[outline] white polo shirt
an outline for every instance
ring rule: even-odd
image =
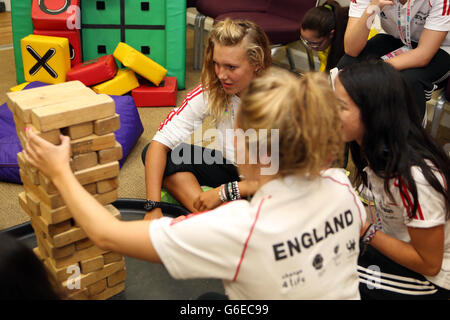
[[[365,168],[368,177],[369,187],[373,194],[375,202],[376,217],[380,219],[383,232],[393,237],[406,242],[411,241],[408,231],[408,227],[421,228],[429,228],[441,225],[444,225],[445,238],[444,243],[444,254],[443,261],[440,273],[435,276],[424,276],[431,282],[445,289],[450,289],[450,220],[445,220],[446,212],[445,201],[444,196],[436,191],[427,181],[418,167],[413,167],[411,171],[412,176],[416,183],[418,196],[419,205],[414,219],[408,218],[408,209],[412,207],[412,203],[413,199],[411,194],[406,188],[405,182],[397,179],[391,179],[388,185],[393,196],[392,201],[388,196],[384,189],[384,180],[376,175],[370,168]],[[436,170],[435,175],[441,183],[446,188],[442,175]],[[405,197],[400,192],[400,187],[404,191]]]
[[[160,126],[153,139],[165,145],[171,149],[173,149],[178,145],[186,140],[203,122],[208,115],[208,98],[201,84],[188,93],[182,104],[178,108],[174,108],[167,116]],[[234,94],[231,98],[231,106],[224,107],[224,115],[221,121],[216,124],[217,131],[215,132],[217,139],[218,149],[222,152],[224,157],[230,161],[234,161],[233,127],[235,114],[240,103],[240,98]],[[200,135],[202,140],[207,133],[206,131]]]
[[[215,278],[223,280],[226,293],[230,299],[359,299],[357,264],[360,229],[366,218],[365,209],[353,189],[344,171],[340,169],[327,169],[319,178],[312,180],[291,176],[270,181],[260,188],[250,202],[243,200],[227,203],[214,210],[173,219],[165,217],[152,222],[149,227],[151,242],[171,276],[178,279],[201,278]]]
[[[411,0],[411,21],[410,25],[411,31],[411,41],[418,42],[421,34],[424,28],[437,31],[450,31],[450,0]],[[394,5],[390,6],[385,6],[379,14],[382,28],[387,33],[399,39],[400,37],[398,29],[397,4],[400,0],[394,0]],[[351,0],[349,12],[349,17],[360,18],[370,3],[370,0]],[[405,25],[407,10],[407,2],[402,6],[401,15],[401,21],[403,26],[402,33],[406,35],[404,25]],[[443,50],[450,54],[450,34],[447,35],[441,46]]]

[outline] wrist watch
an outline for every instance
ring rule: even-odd
[[[160,206],[161,202],[159,202],[151,200],[146,200],[144,204],[144,208],[146,212],[153,210],[155,208],[160,208]]]

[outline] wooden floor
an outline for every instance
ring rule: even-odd
[[[0,46],[12,45],[13,42],[12,37],[11,12],[3,12],[1,13],[0,14]]]

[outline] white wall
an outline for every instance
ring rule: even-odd
[[[5,4],[6,11],[11,11],[11,0],[2,0]]]

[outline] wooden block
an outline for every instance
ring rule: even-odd
[[[73,227],[72,227],[68,230],[64,232],[57,235],[50,240],[55,247],[61,247],[72,243],[82,239],[87,238],[87,236],[83,229],[79,227],[75,226]]]
[[[113,287],[118,284],[125,281],[126,279],[126,269],[123,269],[111,275],[107,278],[108,287]]]
[[[90,135],[94,133],[94,126],[92,121],[88,121],[90,122],[86,122],[79,124],[73,125],[69,127],[64,128],[61,130],[64,135],[69,136],[72,140],[81,138]]]
[[[89,292],[89,296],[93,296],[98,295],[102,292],[107,288],[107,282],[105,278],[94,283],[87,287],[87,288]]]
[[[84,84],[79,81],[69,81],[71,82],[66,82],[49,86],[35,88],[21,91],[11,92],[7,93],[7,100],[9,109],[14,109],[14,113],[26,113],[26,110],[30,110],[35,107],[39,107],[39,103],[43,103],[40,101],[47,101],[57,93],[57,96],[62,97],[60,98],[72,97],[73,93],[78,94],[77,91],[78,89],[87,88]],[[18,112],[16,112],[16,108],[17,104],[21,104],[21,110]],[[31,122],[31,120],[25,121],[26,116],[21,116],[22,121],[27,122]],[[31,103],[26,103],[28,101]]]
[[[118,189],[117,189],[101,194],[97,194],[93,196],[100,202],[100,203],[104,205],[109,204],[117,200],[118,198]]]
[[[39,183],[48,194],[54,194],[59,192],[57,188],[54,185],[49,178],[45,176],[42,172],[39,171],[38,174]]]
[[[22,152],[19,152],[17,155],[18,162],[20,169],[24,171],[25,175],[29,177],[31,182],[35,185],[39,185],[40,183],[38,172],[38,170],[26,161],[24,156]]]
[[[87,236],[83,229],[77,226],[70,227],[70,229],[55,236],[50,240],[55,247],[61,247],[74,242],[78,241],[82,239],[87,238]],[[110,204],[104,207],[116,218],[120,219],[120,211]]]
[[[99,164],[103,164],[115,161],[121,160],[123,155],[122,151],[122,147],[120,143],[116,141],[114,147],[101,150],[98,151],[98,160]]]
[[[118,161],[99,165],[90,168],[78,171],[74,173],[79,182],[83,185],[112,178],[117,177],[119,173],[119,164]]]
[[[80,240],[76,242],[75,243],[75,247],[77,251],[82,250],[88,248],[92,246],[94,246],[94,244],[89,238],[85,238],[85,239]]]
[[[78,154],[101,150],[111,148],[115,146],[116,141],[114,133],[110,133],[110,134],[99,136],[93,134],[76,140],[71,140],[71,155],[73,156]]]
[[[69,277],[73,275],[73,271],[72,270],[77,267],[79,268],[78,262],[71,265],[72,269],[68,269],[67,265],[66,267],[57,268],[51,263],[49,259],[46,259],[44,263],[47,268],[48,271],[54,276],[56,280],[62,282],[66,281]]]
[[[75,253],[75,246],[74,244],[70,244],[66,246],[59,248],[54,247],[48,239],[49,238],[45,238],[41,237],[41,243],[45,250],[49,258],[50,257],[51,257],[55,259],[59,259],[64,258],[70,256]]]
[[[38,197],[41,202],[43,202],[52,209],[55,209],[60,207],[65,206],[65,204],[60,194],[57,193],[53,194],[48,194],[42,186],[40,185],[37,186],[33,184],[29,177],[22,172],[24,171],[20,171],[20,176],[24,186],[25,191],[28,193],[33,193]]]
[[[40,209],[41,215],[47,222],[52,223],[56,223],[64,221],[71,218],[72,215],[67,207],[65,206],[55,209],[50,208],[49,206],[42,202],[40,204]],[[118,189],[101,194],[95,194],[94,197],[103,205],[111,203],[118,199]]]
[[[121,261],[123,259],[123,255],[120,254],[112,251],[103,254],[104,259],[104,263],[105,265],[109,264],[113,262]]]
[[[103,269],[104,265],[104,262],[103,255],[101,255],[96,257],[85,260],[80,261],[81,271],[83,274],[87,274],[91,272]]]
[[[49,260],[56,268],[66,267],[84,260],[97,256],[101,255],[106,252],[95,246],[79,251],[74,251],[76,252],[72,255],[68,257],[60,259],[54,259],[50,257],[49,256]]]
[[[114,116],[102,119],[96,120],[94,122],[94,133],[97,135],[104,135],[110,133],[112,133],[117,130],[120,129],[120,119],[118,114],[115,114]]]
[[[41,224],[41,229],[47,234],[51,237],[53,237],[69,230],[72,228],[71,220],[67,220],[56,224],[48,224],[48,222],[41,216],[37,217],[39,220]]]
[[[25,123],[32,123],[32,110],[50,105],[63,103],[72,100],[77,99],[82,96],[88,96],[92,97],[96,95],[94,91],[86,87],[82,88],[72,89],[57,90],[53,93],[49,86],[46,91],[36,95],[16,99],[15,104],[15,114]],[[30,90],[23,91],[23,93],[30,91]]]
[[[69,126],[112,116],[115,114],[115,106],[114,101],[110,96],[102,94],[92,96],[84,96],[65,102],[46,106],[32,110],[32,122],[38,130],[44,132]]]
[[[91,152],[87,153],[77,154],[72,157],[70,165],[71,165],[72,171],[78,171],[92,167],[96,166],[98,164],[97,153],[95,152]]]
[[[37,247],[33,248],[34,255],[35,254],[38,258],[41,262],[44,262],[45,258],[42,255],[38,247]]]
[[[87,288],[83,288],[85,289],[79,290],[77,291],[68,295],[68,298],[72,300],[89,300],[90,298],[89,291]]]
[[[104,290],[104,291],[97,295],[89,297],[93,300],[106,300],[116,295],[125,290],[125,282],[123,282],[113,287],[109,287]]]
[[[103,269],[101,270],[95,271],[88,274],[81,274],[79,278],[81,287],[87,287],[101,280],[106,278],[110,275],[115,273],[116,272],[125,268],[125,261],[123,258],[122,260],[118,262],[114,262],[110,264],[105,265]],[[65,281],[62,286],[67,287],[67,283]]]
[[[40,201],[38,197],[32,193],[28,192],[30,193],[26,193],[27,206],[34,216],[38,216],[41,214],[40,211]]]
[[[98,181],[96,184],[97,189],[97,193],[103,193],[111,191],[117,189],[119,186],[119,180],[117,176],[116,178],[106,179],[107,180]]]
[[[26,194],[25,192],[21,192],[18,197],[19,203],[20,206],[29,217],[32,218],[34,215],[28,206],[27,201]]]

